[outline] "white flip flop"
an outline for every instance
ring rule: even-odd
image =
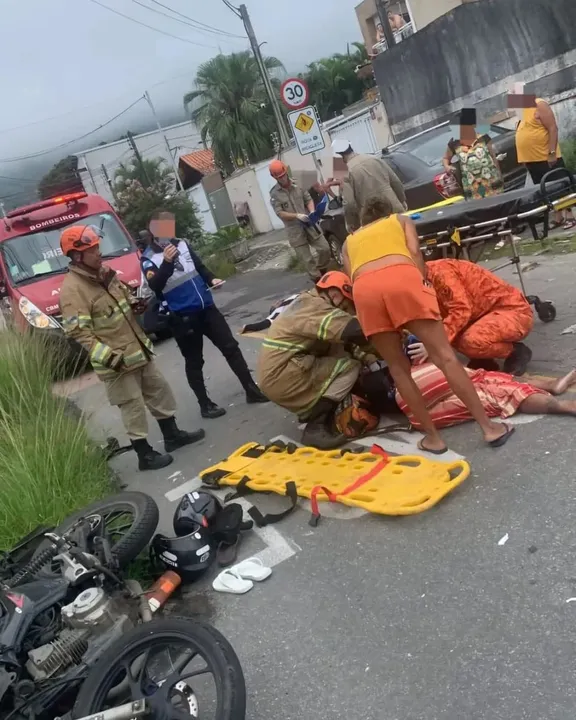
[[[218,592],[234,594],[245,594],[253,588],[253,582],[247,579],[242,578],[235,570],[234,568],[229,568],[222,571],[214,580],[212,585],[214,590]]]
[[[253,557],[245,560],[230,568],[243,579],[250,581],[255,581],[260,582],[266,580],[272,573],[271,568],[265,566],[259,558]]]

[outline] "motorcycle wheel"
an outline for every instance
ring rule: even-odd
[[[187,675],[185,670],[181,676],[176,671],[156,685],[146,671],[149,661],[154,672],[154,648],[166,643],[174,642],[186,646],[194,655],[202,658],[213,677],[217,696],[214,720],[245,720],[246,708],[246,687],[241,665],[233,648],[220,632],[206,623],[185,618],[161,618],[139,626],[128,632],[102,655],[87,676],[79,692],[72,714],[75,720],[107,710],[107,699],[111,690],[115,688],[122,673],[127,678],[126,668],[130,668],[129,681],[126,685],[127,697],[119,697],[114,701],[114,705],[146,698],[151,705],[151,717],[171,717],[163,703],[172,703],[171,691],[183,693],[182,686],[186,686],[192,693],[192,707],[176,717],[198,717],[198,703],[190,685],[186,681]],[[196,677],[202,674],[196,671]]]
[[[147,546],[155,533],[159,519],[159,511],[156,502],[148,495],[138,492],[125,492],[97,501],[86,507],[81,509],[67,517],[56,529],[55,533],[62,534],[81,518],[91,515],[102,515],[111,539],[111,549],[120,567],[125,567],[139,555]],[[119,524],[126,516],[131,516],[132,520],[127,532],[121,533],[123,527]],[[49,541],[43,541],[35,551],[34,558],[50,545]],[[47,566],[43,574],[52,574]]]

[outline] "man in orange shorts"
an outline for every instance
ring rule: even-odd
[[[504,372],[518,376],[524,374],[532,355],[531,350],[521,342],[532,330],[534,322],[533,311],[522,292],[479,265],[463,260],[443,259],[426,263],[427,278],[436,292],[448,339],[453,348],[471,360],[469,367],[499,370],[496,360],[504,359]]]

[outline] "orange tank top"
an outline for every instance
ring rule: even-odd
[[[398,255],[412,258],[406,243],[404,230],[396,214],[363,227],[348,237],[346,245],[350,266],[350,270],[352,277],[357,270],[367,263],[392,255]]]
[[[532,107],[523,109],[522,119],[519,124],[516,133],[516,144],[518,161],[520,163],[543,162],[549,160],[549,135],[548,131],[537,117],[538,107]],[[561,157],[561,151],[558,144],[556,151],[556,157]],[[536,103],[543,102],[541,98],[537,98]]]

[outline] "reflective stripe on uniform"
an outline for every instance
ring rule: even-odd
[[[339,358],[337,361],[330,375],[322,384],[314,400],[305,407],[300,410],[298,414],[304,414],[313,408],[324,395],[326,391],[338,375],[339,375],[351,365],[353,361],[348,358]]]
[[[337,316],[341,316],[341,310],[336,309],[324,316],[320,324],[317,334],[318,340],[326,340],[329,326],[332,320]]]
[[[262,347],[268,349],[277,349],[289,351],[299,353],[308,353],[307,349],[302,345],[285,341],[277,340],[267,339],[262,342]]]
[[[143,361],[147,360],[147,359],[143,350],[140,350],[135,352],[128,355],[123,356],[124,365],[128,368]]]
[[[103,343],[96,341],[93,345],[90,352],[90,358],[91,362],[102,365],[105,365],[107,361],[111,356],[113,351],[109,346]]]

